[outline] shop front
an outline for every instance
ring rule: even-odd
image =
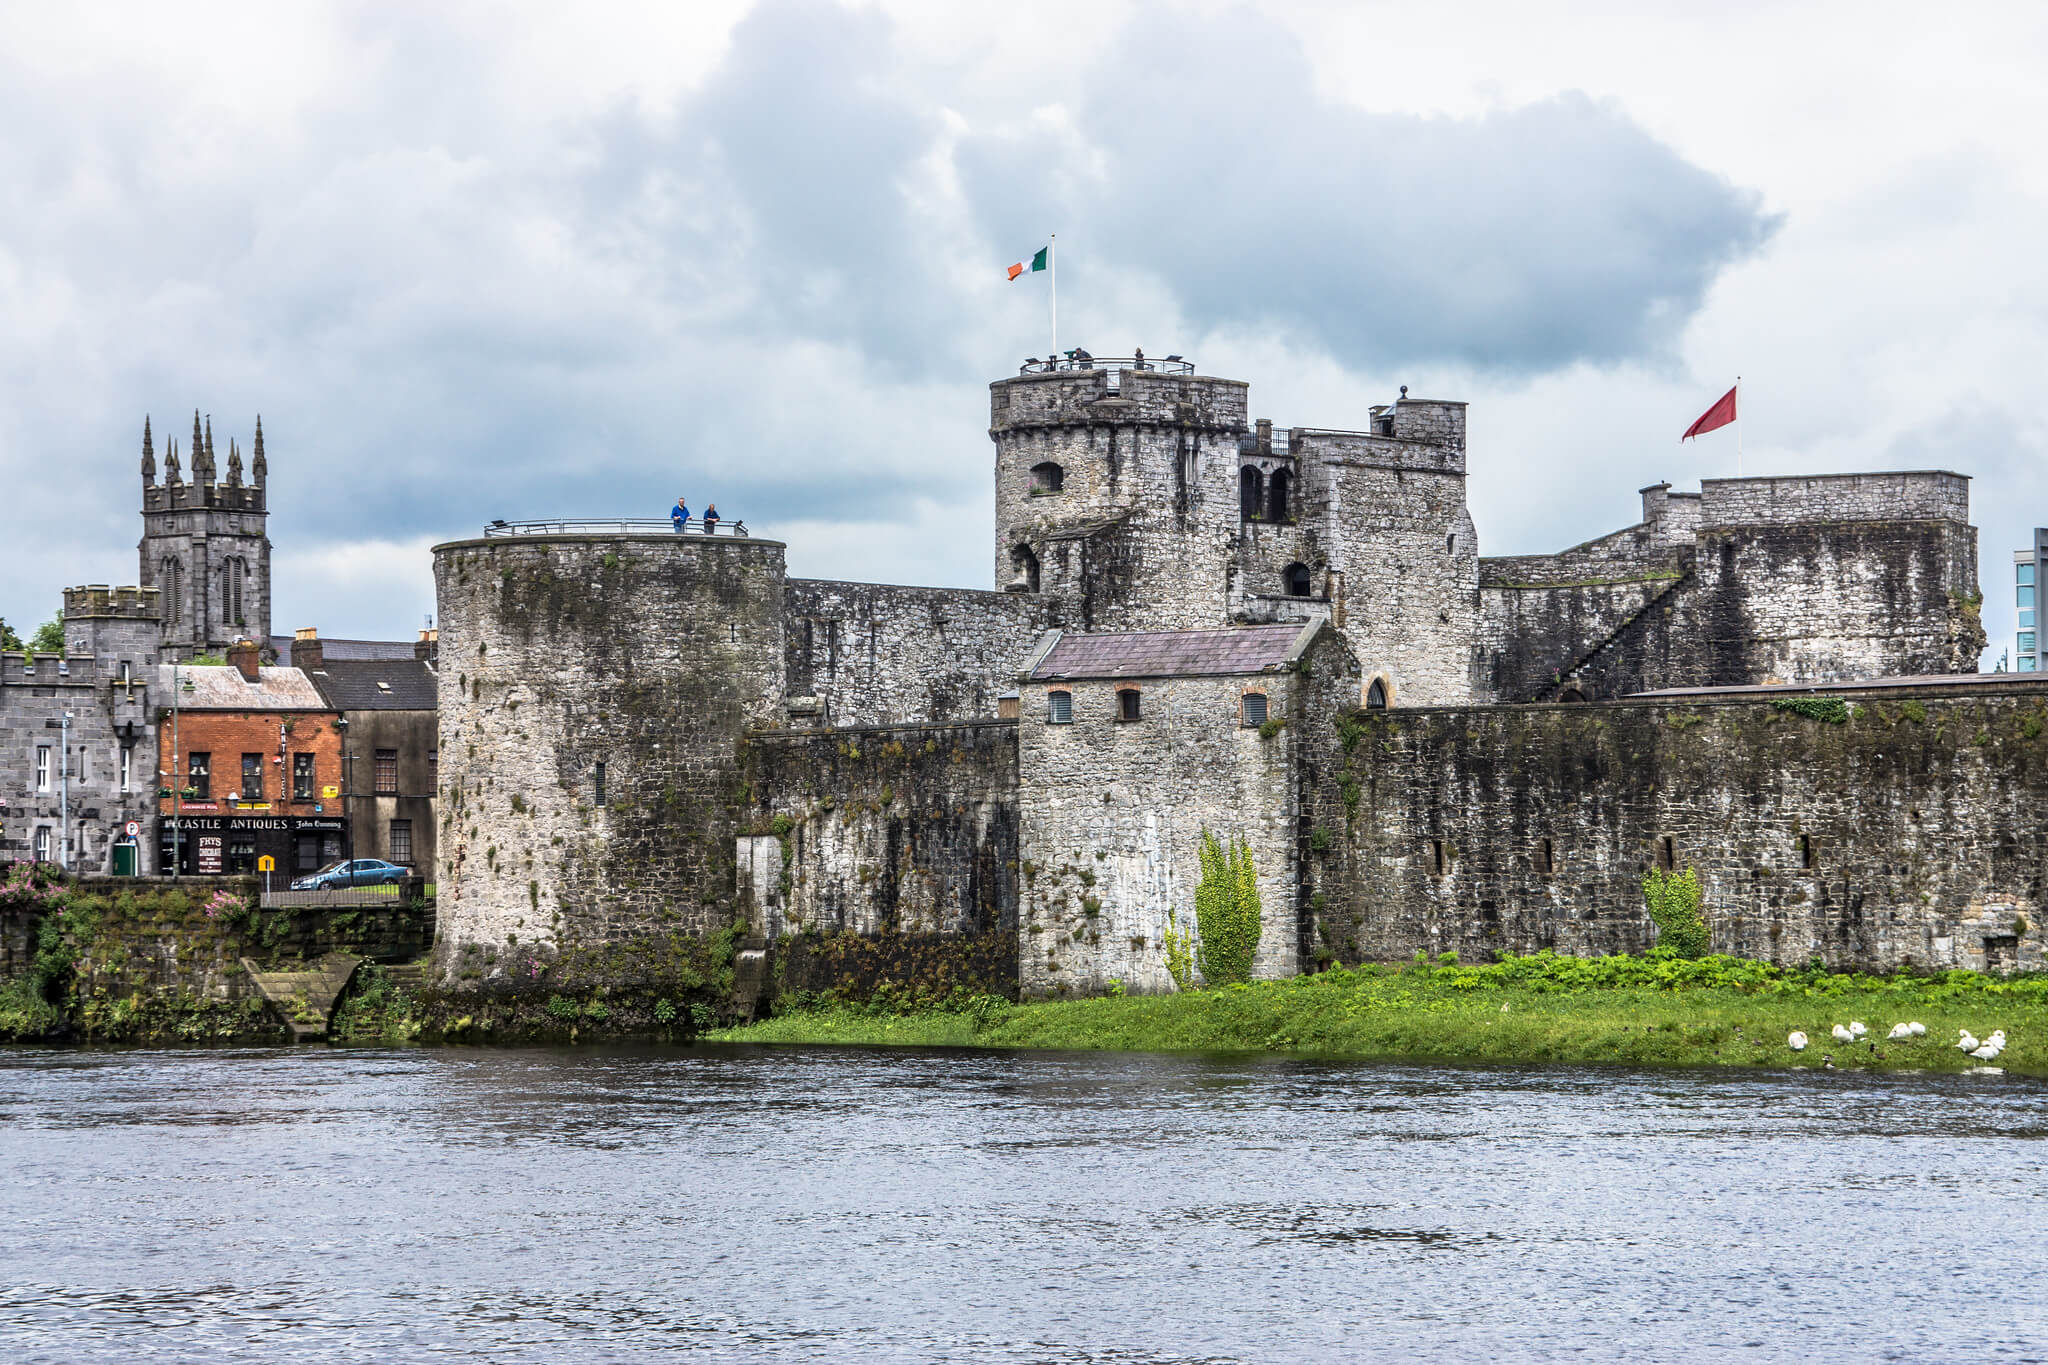
[[[342,818],[187,813],[179,821],[167,815],[158,820],[159,866],[167,870],[175,867],[180,875],[224,875],[255,874],[261,857],[274,857],[276,875],[286,878],[302,875],[343,857],[345,822]]]

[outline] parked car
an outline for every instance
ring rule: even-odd
[[[358,859],[337,861],[291,882],[291,890],[320,890],[402,883],[411,874],[408,868],[375,859]]]

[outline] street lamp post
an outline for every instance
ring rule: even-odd
[[[348,718],[340,715],[335,722],[342,739],[342,787],[341,808],[344,827],[344,855],[349,888],[353,889],[355,875],[353,853],[353,825],[350,804],[353,795],[352,772],[353,755],[347,745]]]
[[[60,866],[66,873],[70,871],[71,836],[68,803],[68,772],[69,738],[73,712],[68,709],[62,712],[60,770]]]

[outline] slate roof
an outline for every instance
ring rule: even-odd
[[[326,660],[412,660],[415,656],[415,642],[330,638],[322,637],[323,653]],[[269,639],[270,646],[280,660],[289,659],[294,637],[289,635],[272,635]]]
[[[339,659],[328,657],[320,670],[310,670],[312,682],[335,710],[433,710],[438,707],[436,674],[425,662],[408,657],[402,660]]]
[[[1280,667],[1294,655],[1298,641],[1304,643],[1320,626],[1320,621],[1223,629],[1111,634],[1062,634],[1030,672],[1032,679],[1146,677],[1254,674]]]
[[[323,698],[307,675],[296,668],[261,666],[257,682],[248,682],[233,665],[178,665],[177,670],[177,706],[183,710],[278,711],[325,711],[333,709]],[[173,666],[158,665],[158,696],[172,697]]]

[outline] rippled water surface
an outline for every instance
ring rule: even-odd
[[[0,1052],[0,1355],[9,1360],[420,1361],[852,1360],[1114,1361],[1451,1358],[2039,1360],[2048,1355],[2048,1086],[2021,1078],[1444,1068],[1125,1056],[710,1048],[684,1050]]]

